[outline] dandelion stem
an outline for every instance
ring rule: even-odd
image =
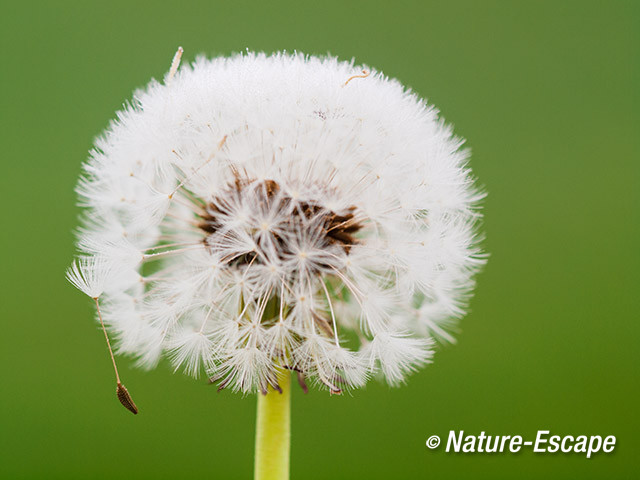
[[[289,480],[290,432],[290,396],[291,372],[283,368],[277,378],[281,393],[268,386],[266,395],[258,394],[255,451],[254,480]]]

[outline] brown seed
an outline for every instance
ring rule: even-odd
[[[117,385],[117,395],[118,399],[122,405],[134,414],[138,414],[138,409],[133,400],[131,396],[126,388],[122,383],[118,382]]]
[[[299,371],[297,371],[297,379],[300,386],[305,394],[307,394],[309,390],[307,385],[305,381],[305,377],[303,373]]]

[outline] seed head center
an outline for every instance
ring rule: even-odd
[[[295,256],[302,260],[308,260],[311,250],[323,250],[340,249],[348,255],[351,246],[357,242],[355,234],[363,227],[354,216],[355,207],[350,207],[344,212],[338,213],[317,202],[296,199],[293,194],[285,193],[278,183],[272,180],[237,180],[220,194],[207,203],[198,225],[205,235],[204,241],[210,249],[227,259],[229,265],[268,264],[272,267]],[[243,240],[252,246],[244,251],[237,245]],[[321,262],[316,268],[322,267]]]

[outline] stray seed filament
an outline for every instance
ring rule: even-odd
[[[346,82],[345,82],[343,86],[345,86],[352,80],[356,78],[367,78],[370,74],[371,73],[366,70],[362,70],[362,74],[356,75],[354,75],[348,78]]]
[[[99,318],[112,362],[116,378],[117,386],[116,394],[118,399],[123,406],[136,415],[138,410],[131,396],[125,386],[121,383],[114,355],[111,347],[109,338],[102,317],[98,297],[94,297],[94,299]]]
[[[173,79],[178,70],[183,52],[183,47],[179,46],[172,60],[167,80],[167,85],[169,85]]]

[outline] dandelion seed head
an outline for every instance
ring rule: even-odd
[[[403,383],[407,375],[432,360],[433,338],[452,343],[455,320],[464,314],[476,273],[484,262],[478,235],[480,194],[468,167],[468,152],[432,107],[402,85],[379,72],[330,57],[250,53],[224,58],[199,58],[191,66],[173,67],[164,84],[153,81],[143,90],[139,90],[95,144],[77,189],[85,213],[77,244],[81,254],[66,275],[73,285],[104,304],[104,321],[114,334],[119,352],[135,356],[141,366],[154,367],[162,355],[191,376],[205,371],[223,387],[246,393],[276,387],[278,369],[289,368],[335,393],[364,385],[373,376],[382,376],[391,386]]]

